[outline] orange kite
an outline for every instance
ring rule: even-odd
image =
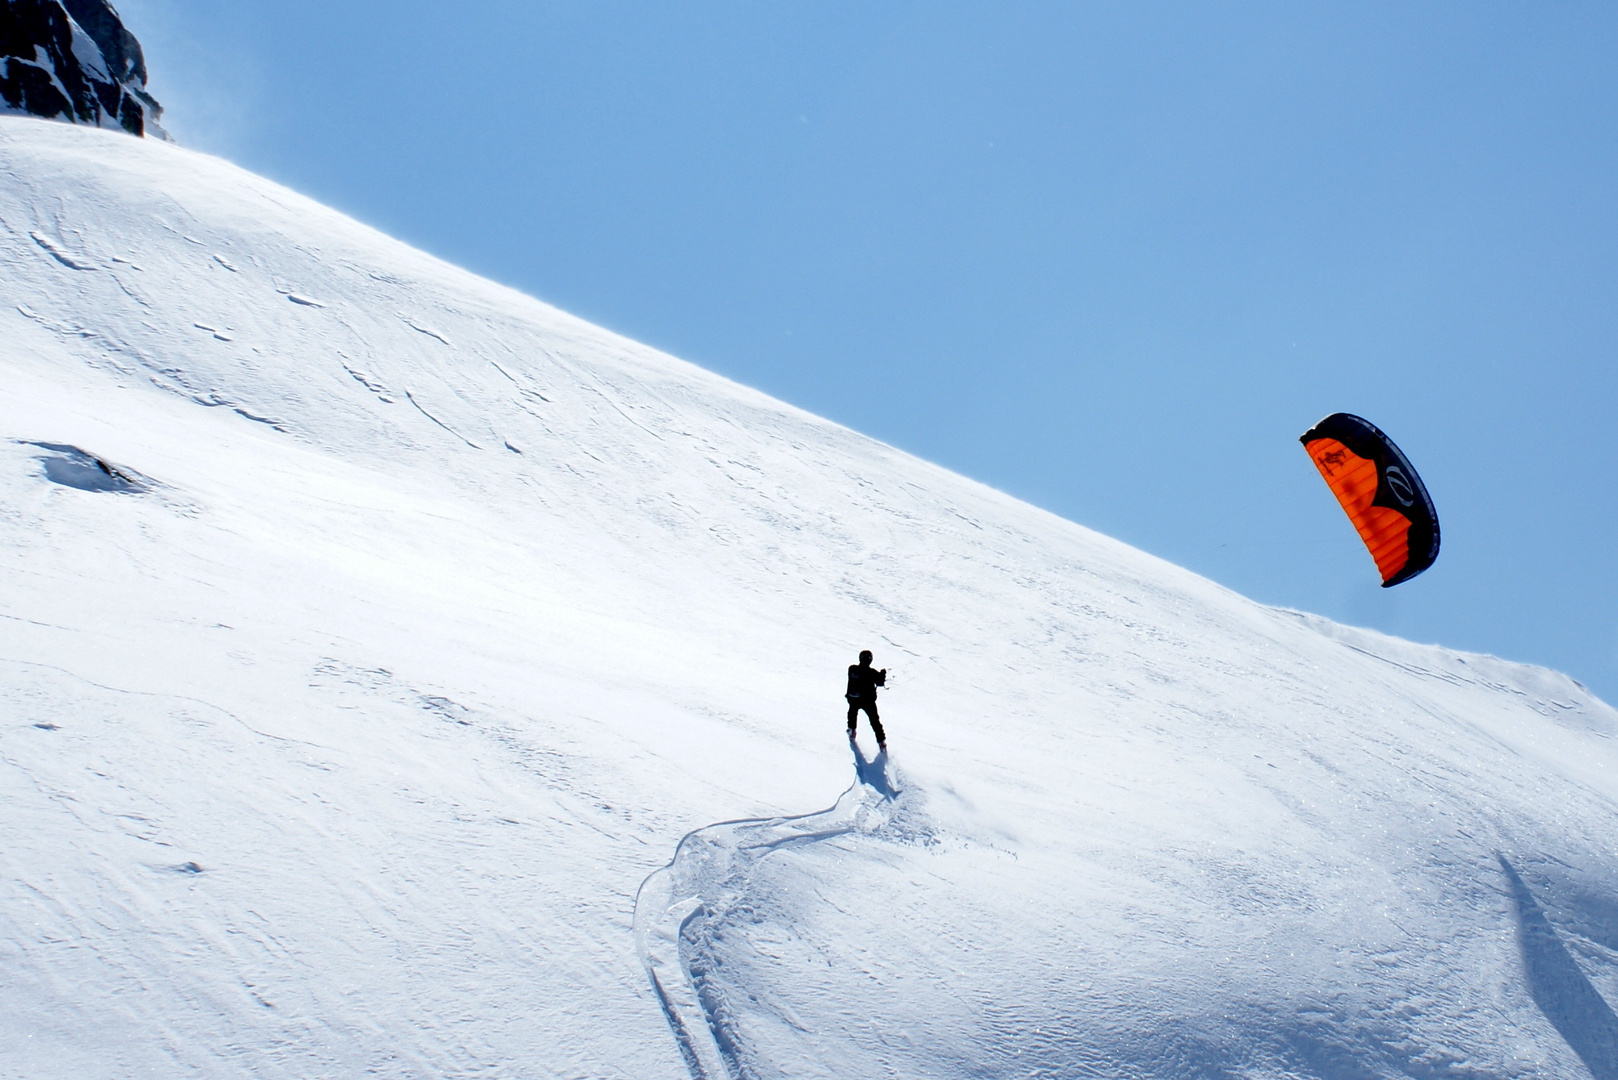
[[[1407,458],[1386,435],[1363,418],[1339,412],[1319,422],[1299,439],[1358,531],[1376,563],[1386,588],[1411,579],[1431,566],[1439,553],[1440,533],[1435,508],[1427,490]]]

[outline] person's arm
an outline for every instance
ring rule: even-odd
[[[887,669],[881,669],[875,673],[874,682],[876,686],[885,686],[885,684]]]

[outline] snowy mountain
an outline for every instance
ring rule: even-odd
[[[125,130],[138,136],[150,131],[166,138],[157,121],[163,110],[146,89],[147,74],[142,48],[107,0],[0,0],[0,112],[15,112]]]
[[[1255,604],[1191,573],[428,257],[254,175],[174,145],[13,116],[0,121],[0,863],[0,1075],[266,1077],[1399,1077],[1618,1076],[1617,714],[1563,675],[1394,639]],[[843,740],[843,671],[863,647],[891,672],[882,700],[892,759]]]

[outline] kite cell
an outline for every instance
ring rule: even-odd
[[[1339,413],[1326,417],[1299,438],[1376,561],[1384,589],[1408,580],[1432,566],[1440,549],[1440,530],[1433,502],[1411,463],[1392,441],[1374,425],[1355,415]]]

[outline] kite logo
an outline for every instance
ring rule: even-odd
[[[1328,473],[1334,475],[1337,467],[1343,465],[1345,461],[1345,454],[1340,450],[1332,450],[1320,455],[1318,460],[1321,466],[1325,468]]]
[[[1402,506],[1409,507],[1415,503],[1415,492],[1410,482],[1399,467],[1391,465],[1386,468],[1384,475],[1389,489]]]

